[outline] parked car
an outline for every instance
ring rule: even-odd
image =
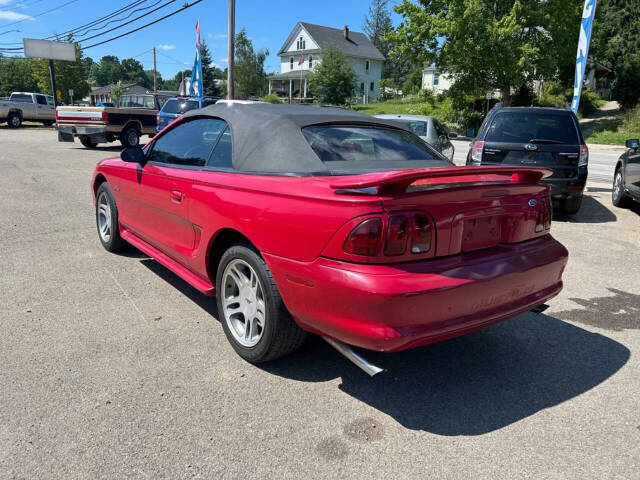
[[[58,107],[56,111],[56,118],[58,122],[58,140],[62,142],[73,142],[76,136],[86,148],[94,148],[100,143],[106,143],[119,140],[124,147],[139,145],[140,137],[145,134],[151,137],[156,134],[156,115],[169,96],[151,93],[149,94],[123,94],[118,101],[118,107],[100,106],[78,106]]]
[[[627,151],[621,156],[617,163],[615,170],[612,194],[612,201],[615,206],[620,207],[628,207],[633,199],[640,202],[640,141],[637,139],[630,139],[626,141]]]
[[[179,97],[172,97],[167,100],[157,115],[157,121],[156,132],[160,131],[174,120],[188,111],[205,107],[212,104],[215,104],[218,98],[201,98]]]
[[[112,102],[99,102],[94,106],[101,107],[115,107],[116,105]]]
[[[38,93],[22,92],[13,92],[8,100],[0,100],[0,123],[7,122],[10,127],[14,128],[18,128],[22,126],[23,121],[30,121],[41,122],[46,125],[52,125],[55,121],[55,108],[52,96]]]
[[[498,104],[489,114],[483,123],[477,136],[471,144],[467,158],[467,165],[515,165],[547,167],[553,170],[553,174],[542,181],[550,185],[552,199],[558,201],[561,210],[569,215],[579,212],[583,196],[583,191],[587,180],[589,151],[581,132],[578,120],[571,110],[550,108],[528,107],[515,107],[503,108]]]
[[[414,132],[417,135],[435,148],[446,157],[453,161],[455,148],[450,139],[458,138],[456,132],[448,132],[446,128],[436,119],[430,116],[395,114],[382,114],[376,116],[376,118],[387,119],[392,119],[408,125]]]
[[[307,332],[321,335],[371,374],[380,371],[352,352],[350,345],[381,351],[398,351],[458,336],[536,308],[560,292],[568,251],[550,235],[551,211],[548,186],[538,182],[552,171],[537,167],[456,167],[402,124],[344,110],[306,106],[223,103],[188,112],[143,147],[126,148],[119,157],[100,161],[91,180],[99,239],[107,251],[116,252],[128,241],[205,294],[217,297],[217,308],[227,338],[241,358],[257,363],[281,357],[299,348]]]

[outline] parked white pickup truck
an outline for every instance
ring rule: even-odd
[[[7,122],[10,127],[17,128],[21,126],[24,121],[30,121],[41,122],[46,125],[52,125],[55,121],[55,108],[52,96],[38,93],[20,92],[13,92],[8,100],[0,100],[0,123]]]

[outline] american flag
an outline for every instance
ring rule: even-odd
[[[197,35],[197,39],[196,44],[199,49],[201,46],[200,38],[200,34],[199,19],[198,20],[195,27]]]
[[[303,64],[305,60],[304,57],[305,56],[301,56],[299,59],[298,64],[299,66]]]

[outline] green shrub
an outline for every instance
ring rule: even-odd
[[[579,112],[584,116],[588,116],[594,113],[602,106],[604,102],[600,98],[598,94],[594,91],[589,89],[585,89],[582,91],[579,108]]]
[[[281,99],[275,94],[272,93],[265,96],[260,99],[265,102],[274,104],[278,104],[282,103]]]

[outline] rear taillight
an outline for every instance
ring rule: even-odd
[[[398,256],[404,254],[407,246],[409,219],[403,215],[396,215],[389,218],[384,252],[385,256]]]
[[[364,256],[376,256],[379,250],[380,236],[382,229],[382,220],[376,217],[364,221],[354,228],[347,238],[344,244],[343,249],[346,253]]]
[[[538,233],[542,232],[546,230],[550,230],[551,226],[552,216],[552,207],[551,200],[548,196],[544,198],[540,199],[539,203],[538,216],[535,229],[535,232]]]
[[[348,254],[370,257],[377,257],[381,260],[386,257],[400,257],[409,260],[415,255],[422,255],[430,252],[432,243],[432,224],[427,214],[407,212],[388,216],[368,218],[357,225],[349,234],[343,245],[342,250]]]
[[[55,114],[56,121],[57,120],[59,120],[59,113],[56,109]]]
[[[161,121],[161,118],[159,114],[157,114],[156,117],[156,121],[157,125],[160,125]]]
[[[431,225],[426,215],[422,214],[415,214],[413,217],[413,229],[411,253],[416,254],[425,253],[430,250],[431,238]]]
[[[109,118],[109,116],[107,112],[103,111],[102,113],[101,111],[101,121],[106,122],[108,122]]]
[[[578,166],[586,166],[588,165],[589,153],[588,147],[586,145],[582,145],[580,149],[580,155],[579,159]]]
[[[471,165],[477,165],[481,164],[484,146],[484,141],[477,141],[473,143],[471,151]]]

